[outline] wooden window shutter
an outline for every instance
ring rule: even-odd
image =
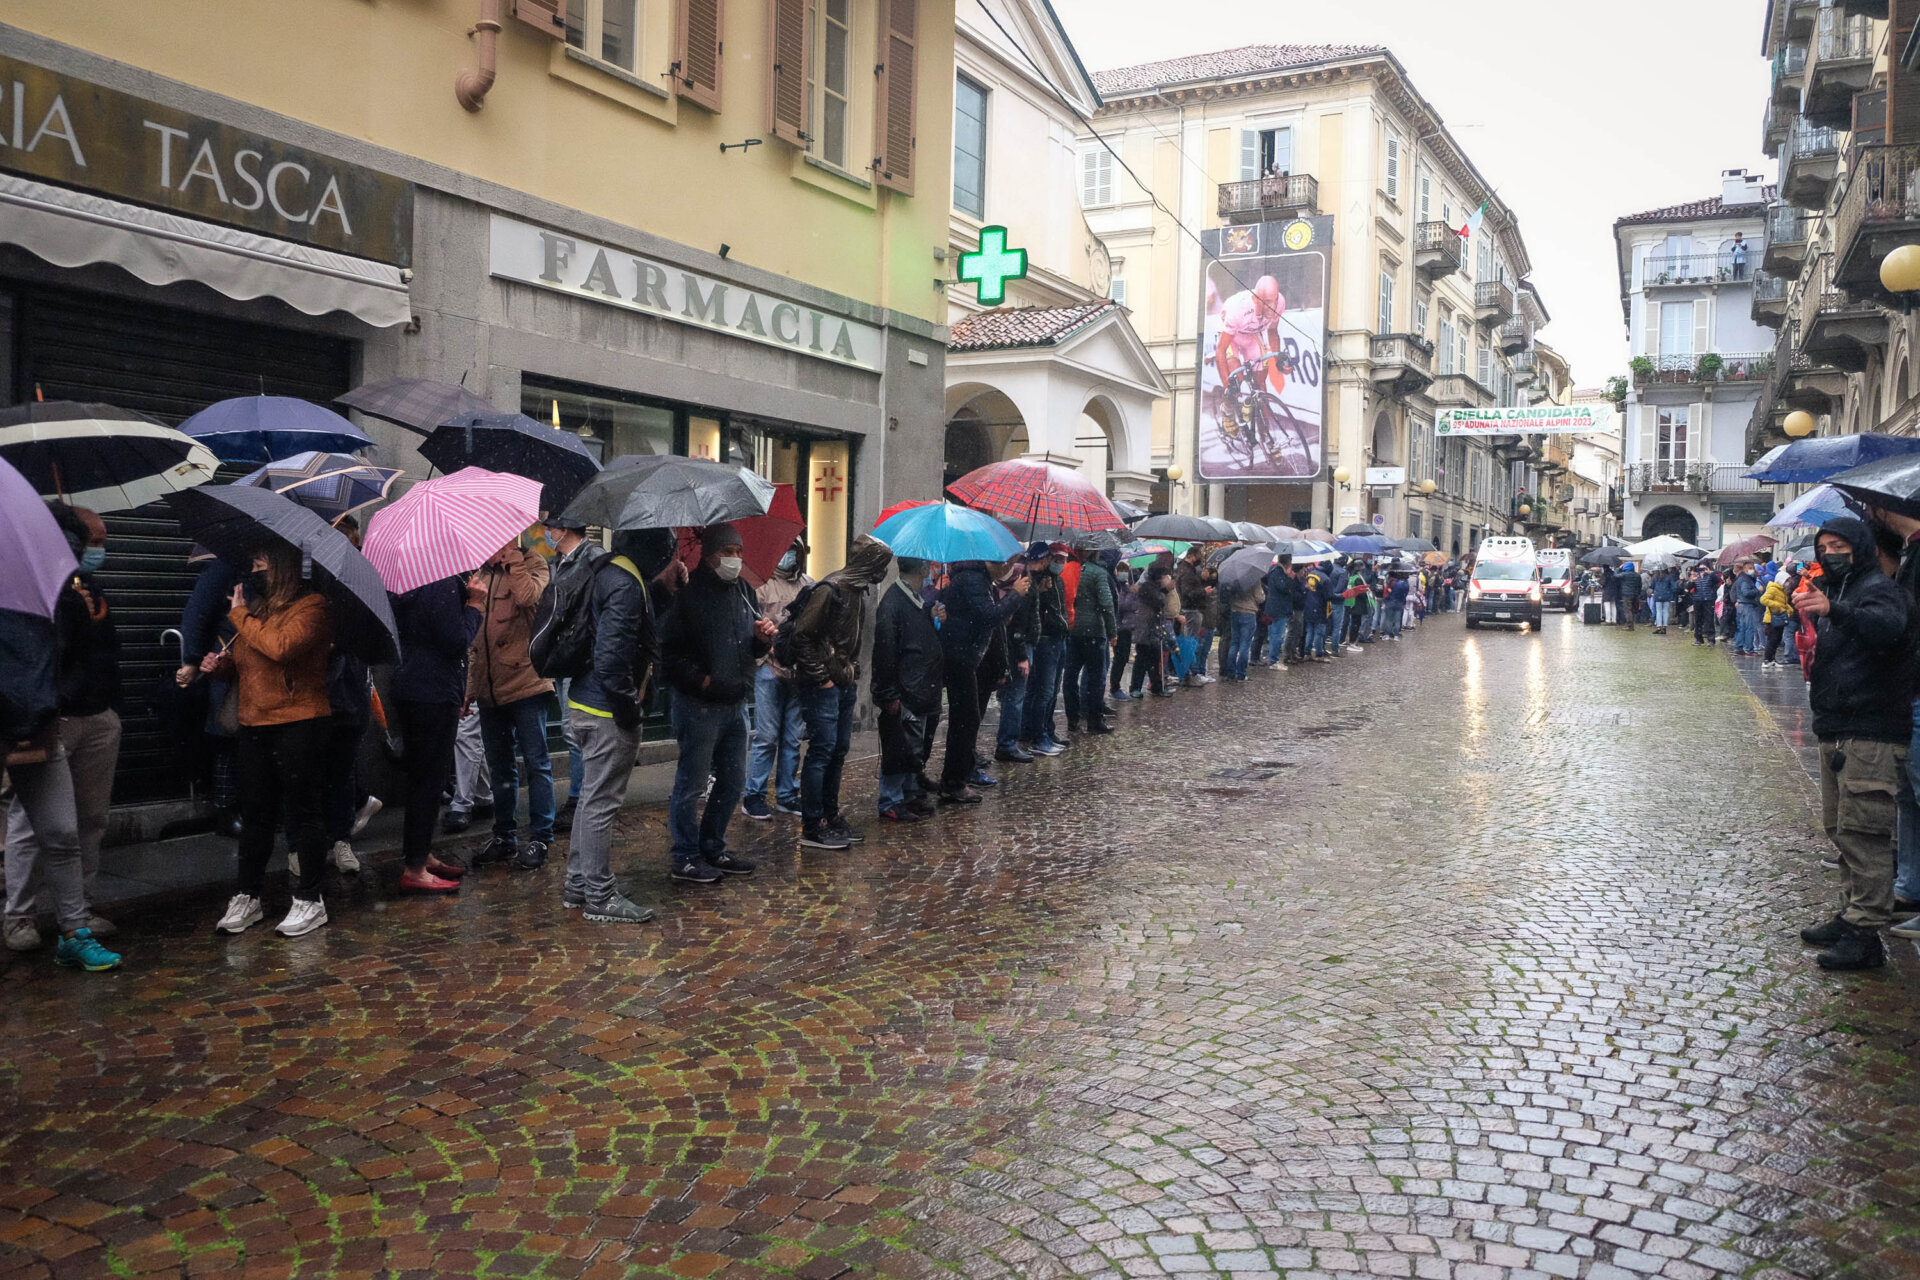
[[[1240,180],[1247,181],[1260,177],[1260,141],[1258,131],[1243,128],[1240,135]]]
[[[1645,315],[1642,331],[1642,354],[1651,357],[1659,355],[1661,351],[1663,320],[1661,313],[1662,304],[1648,301],[1645,305]]]
[[[1893,0],[1889,9],[1888,73],[1885,113],[1885,142],[1902,144],[1920,141],[1920,73],[1904,64],[1903,57],[1920,11],[1920,0]]]
[[[723,0],[678,0],[676,18],[676,59],[673,67],[677,90],[682,97],[710,110],[719,111],[721,103]]]
[[[913,194],[914,156],[916,137],[918,0],[881,0],[875,107],[876,137],[875,177],[880,184],[907,195]]]
[[[1711,351],[1709,335],[1711,302],[1705,298],[1693,302],[1693,349],[1691,354],[1698,356]]]
[[[803,148],[807,143],[809,34],[811,7],[809,0],[767,0],[768,42],[767,130],[781,140]]]
[[[567,11],[567,0],[513,0],[513,11],[515,16],[553,39],[564,39],[566,33],[565,22]]]

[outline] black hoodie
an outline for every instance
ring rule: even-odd
[[[1851,738],[1907,744],[1912,736],[1912,646],[1914,621],[1908,595],[1879,569],[1873,535],[1863,520],[1839,516],[1822,524],[1820,534],[1840,537],[1853,548],[1853,568],[1837,583],[1829,574],[1818,581],[1831,602],[1829,613],[1816,621],[1817,644],[1810,679],[1810,700],[1816,737],[1828,741]]]

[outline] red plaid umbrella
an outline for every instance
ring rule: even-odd
[[[743,544],[743,576],[756,588],[771,577],[785,553],[805,530],[793,484],[780,483],[774,486],[775,493],[766,515],[731,521],[740,532]],[[690,571],[700,563],[700,528],[680,528],[679,533],[679,555]]]
[[[1009,520],[1079,530],[1127,530],[1126,523],[1103,494],[1077,472],[1048,463],[1025,459],[1014,459],[988,465],[963,476],[947,489],[961,503]]]

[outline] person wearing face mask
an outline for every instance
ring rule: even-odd
[[[753,820],[770,820],[776,812],[799,816],[801,804],[798,770],[800,747],[806,725],[792,672],[770,654],[761,660],[755,679],[753,714],[754,734],[742,814]],[[813,582],[802,570],[805,540],[796,540],[779,562],[773,575],[755,590],[762,615],[778,629],[794,602]],[[769,806],[766,794],[770,779],[774,784],[774,804]]]
[[[769,653],[777,628],[762,617],[752,589],[743,579],[743,540],[733,524],[718,524],[701,531],[701,562],[678,592],[661,628],[661,667],[675,692],[671,710],[680,755],[669,806],[672,878],[704,884],[718,883],[725,875],[752,875],[757,865],[726,848],[727,827],[745,788],[748,738],[745,705],[754,688],[758,660]]]
[[[860,535],[849,549],[846,566],[823,579],[799,604],[788,628],[796,679],[801,688],[807,727],[807,748],[802,764],[802,846],[829,850],[846,849],[864,837],[844,819],[840,806],[841,777],[850,747],[870,592],[884,579],[894,559],[889,545],[869,535]],[[973,725],[978,726],[977,690],[969,699]],[[958,718],[964,711],[956,704],[949,713]]]
[[[56,688],[58,708],[57,735],[71,771],[81,870],[87,903],[95,902],[101,850],[121,740],[121,683],[119,638],[105,593],[94,579],[106,558],[106,529],[99,516],[89,510],[48,503],[80,566],[58,601],[54,618],[59,648]],[[44,877],[39,862],[40,846],[26,807],[16,795],[8,810],[6,822],[6,895],[4,939],[10,951],[31,951],[42,945],[36,922]],[[86,923],[94,938],[113,935],[117,926],[90,909]]]
[[[1822,572],[1817,585],[1803,587],[1792,602],[1817,628],[1809,697],[1819,749],[1823,823],[1837,851],[1842,881],[1842,908],[1830,921],[1801,931],[1802,941],[1822,948],[1817,961],[1824,969],[1849,970],[1881,967],[1887,956],[1878,931],[1892,922],[1896,863],[1893,841],[1898,792],[1912,734],[1914,615],[1907,593],[1883,573],[1877,561],[1875,537],[1864,521],[1844,516],[1824,522],[1815,541]]]
[[[554,685],[534,668],[531,655],[532,623],[551,572],[545,560],[510,543],[488,560],[474,578],[481,586],[482,624],[472,644],[468,669],[468,698],[477,705],[494,795],[493,838],[472,859],[474,866],[503,861],[517,870],[537,870],[546,860],[553,837],[555,814],[553,781],[547,739],[548,708]],[[516,807],[520,776],[515,757],[526,769],[531,840],[523,850],[518,843]]]
[[[557,553],[550,563],[550,577],[541,605],[546,615],[565,617],[568,603],[588,590],[598,567],[609,553],[600,545],[585,538],[586,523],[573,518],[550,516],[545,522],[545,537]],[[562,732],[568,751],[568,800],[556,811],[555,832],[564,833],[571,829],[579,802],[584,767],[581,750],[573,735],[568,705],[572,676],[555,678],[555,696]]]

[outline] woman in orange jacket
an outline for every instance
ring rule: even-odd
[[[276,833],[283,823],[300,869],[294,881],[292,907],[277,931],[290,938],[312,932],[329,922],[319,887],[330,847],[321,806],[331,709],[326,680],[333,632],[327,602],[302,575],[302,556],[290,546],[277,543],[254,555],[250,579],[233,589],[229,619],[238,634],[228,649],[203,659],[202,670],[238,683],[238,726],[236,759],[241,803],[238,886],[216,931],[237,935],[264,917],[261,896]]]

